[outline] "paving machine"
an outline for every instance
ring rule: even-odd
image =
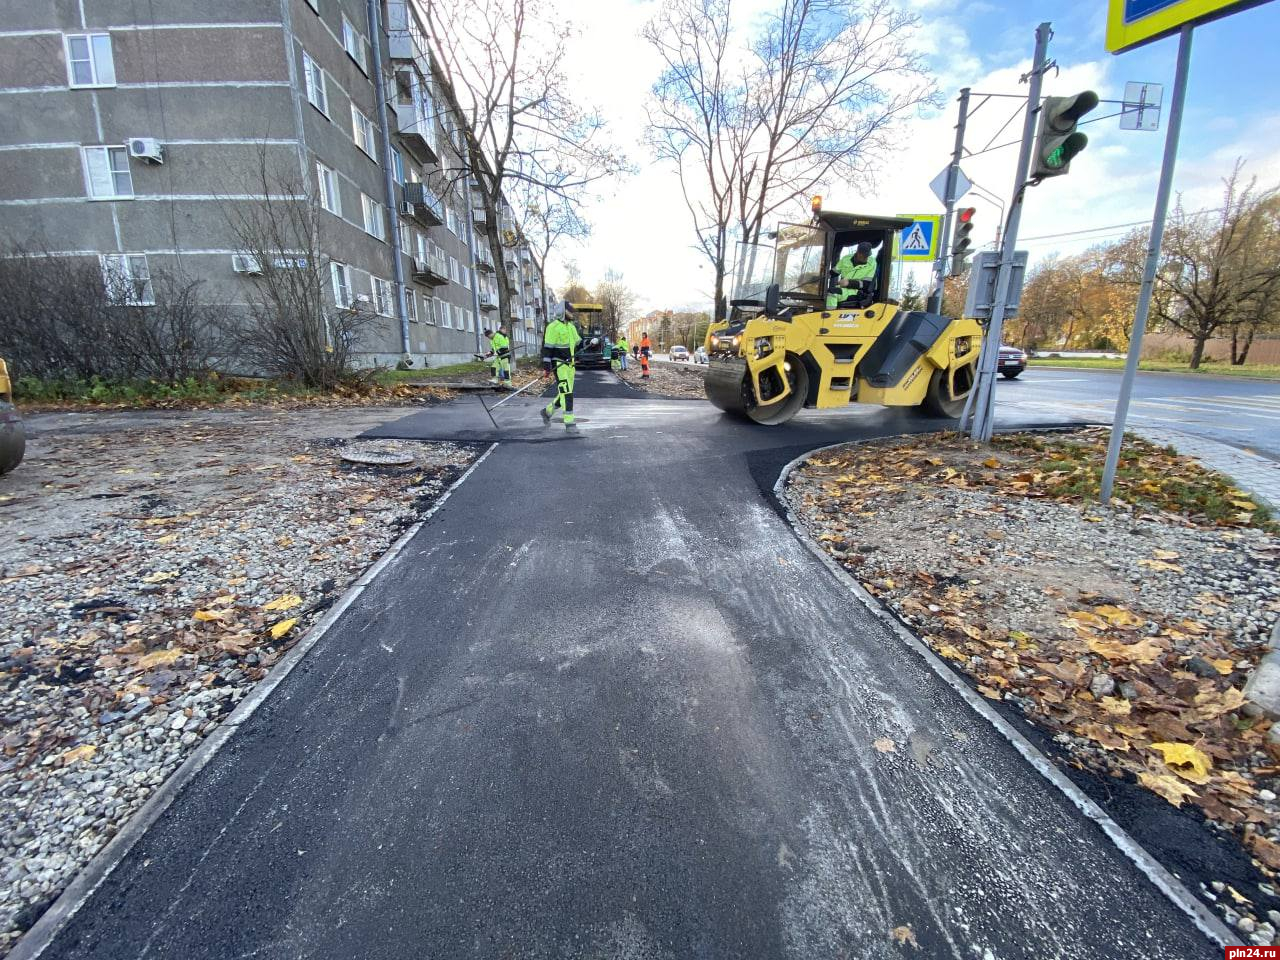
[[[594,303],[571,303],[581,338],[575,354],[575,366],[580,369],[591,368],[609,368],[611,357],[611,344],[605,335],[601,321],[604,309],[603,305]]]
[[[22,421],[13,403],[12,386],[6,362],[0,358],[0,474],[6,473],[18,466],[22,461],[25,450],[25,436]]]
[[[705,391],[715,406],[768,426],[785,423],[804,407],[824,409],[860,403],[908,407],[928,416],[958,418],[974,381],[982,330],[977,320],[949,318],[923,311],[904,311],[889,293],[895,234],[913,223],[908,219],[822,211],[816,199],[812,223],[780,225],[773,245],[740,243],[734,275],[731,319],[711,325],[705,343],[709,359]],[[876,259],[873,278],[842,283],[836,263],[860,244],[869,244]]]

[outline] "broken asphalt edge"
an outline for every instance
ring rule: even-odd
[[[407,528],[304,636],[244,698],[231,713],[157,789],[96,856],[90,860],[39,919],[13,947],[4,960],[36,960],[71,919],[113,872],[147,831],[235,733],[275,691],[373,581],[398,557],[417,533],[499,445],[493,442],[444,492],[420,518]]]
[[[1063,795],[1089,820],[1096,824],[1115,846],[1165,897],[1186,914],[1201,932],[1222,947],[1237,945],[1240,939],[1170,871],[1125,831],[1121,826],[977,693],[889,608],[870,593],[813,540],[785,497],[785,487],[792,472],[810,458],[831,449],[892,438],[875,438],[871,440],[847,441],[819,447],[797,457],[784,466],[772,492],[795,536],[858,600],[902,642],[920,656],[940,679],[955,691],[976,713],[1010,743],[1029,765]]]

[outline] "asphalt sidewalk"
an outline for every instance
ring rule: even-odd
[[[648,407],[649,401],[583,401],[583,429],[536,428],[538,400],[515,399],[501,444],[244,725],[75,915],[44,956],[63,958],[150,958],[703,957],[1206,958],[1218,952],[1100,831],[818,562],[769,504],[760,487],[799,447],[900,431],[905,422],[883,412],[799,420],[788,430],[741,428],[694,404]],[[424,413],[385,426],[380,433],[426,433],[450,422]]]

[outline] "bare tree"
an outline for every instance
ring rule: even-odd
[[[748,35],[738,36],[732,0],[668,0],[643,34],[666,65],[649,102],[650,142],[658,157],[676,165],[701,249],[715,270],[716,318],[728,313],[724,288],[730,238],[756,244],[769,220],[834,178],[869,183],[878,164],[890,154],[897,123],[933,100],[933,86],[911,44],[916,18],[896,10],[888,0],[784,0]]]
[[[520,183],[516,196],[516,212],[520,231],[529,247],[530,254],[539,274],[539,326],[545,326],[546,318],[542,312],[548,299],[546,272],[551,252],[562,247],[567,242],[580,242],[590,235],[590,226],[581,216],[576,204],[568,202],[548,191],[527,183]]]
[[[1255,178],[1244,184],[1240,182],[1242,163],[1238,161],[1233,171],[1224,181],[1223,205],[1217,210],[1202,214],[1185,212],[1179,200],[1164,242],[1165,262],[1157,274],[1157,284],[1167,290],[1169,297],[1154,301],[1165,323],[1186,333],[1192,340],[1191,369],[1199,368],[1207,340],[1250,319],[1250,309],[1266,303],[1280,285],[1280,263],[1274,258],[1272,246],[1259,240],[1268,226],[1271,201],[1279,195],[1275,187],[1258,192]]]
[[[265,148],[260,149],[250,191],[262,199],[224,201],[223,212],[239,247],[257,275],[248,298],[248,314],[233,332],[237,354],[257,372],[297,380],[307,385],[329,390],[352,374],[352,354],[377,315],[355,307],[348,285],[346,302],[338,303],[330,257],[325,251],[325,214],[316,191],[289,161],[273,163]]]
[[[465,4],[449,0],[422,0],[433,57],[442,81],[440,93],[448,112],[464,120],[456,131],[467,170],[486,217],[485,235],[494,260],[501,317],[509,316],[509,289],[503,248],[518,244],[517,222],[505,215],[506,188],[522,184],[573,208],[584,187],[627,169],[624,159],[604,140],[604,119],[575,100],[561,65],[568,35],[552,8],[535,0],[474,0]]]
[[[593,296],[593,300],[604,307],[601,320],[605,334],[610,340],[617,341],[620,330],[633,314],[637,296],[625,282],[621,273],[608,269],[603,280],[597,284]]]

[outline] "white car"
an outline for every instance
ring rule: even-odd
[[[690,354],[687,348],[682,345],[671,346],[669,353],[669,359],[673,361],[679,361],[688,362],[690,359]]]
[[[695,349],[693,357],[695,363],[700,364],[706,364],[708,361],[708,356],[705,347],[700,345]]]

